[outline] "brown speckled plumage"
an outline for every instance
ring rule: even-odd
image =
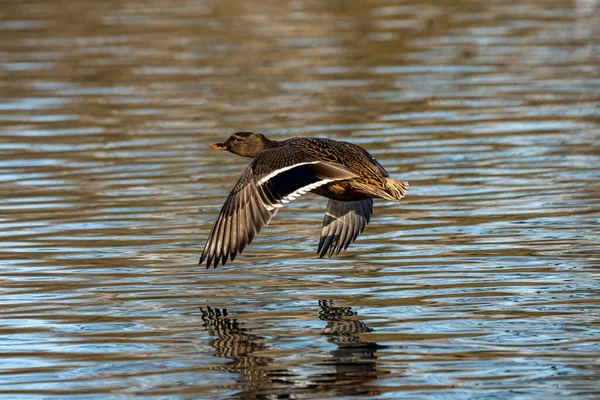
[[[373,198],[377,197],[397,201],[405,195],[408,183],[391,179],[383,167],[364,149],[351,143],[319,138],[294,138],[282,141],[271,141],[259,133],[239,132],[232,135],[226,142],[212,145],[214,149],[227,150],[235,154],[255,158],[244,172],[226,200],[218,218],[211,231],[200,260],[201,265],[205,259],[207,267],[225,263],[228,258],[233,260],[270,220],[276,213],[279,207],[305,193],[310,192],[329,198],[318,250],[320,256],[336,254],[348,247],[365,228],[372,212]]]

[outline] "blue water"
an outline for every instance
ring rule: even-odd
[[[309,2],[267,2],[128,1],[120,3],[83,1],[67,5],[34,1],[5,3],[0,16],[0,251],[0,397],[8,399],[387,398],[502,399],[596,398],[600,396],[598,356],[600,352],[600,154],[597,149],[600,138],[600,6],[596,0],[513,2]],[[224,200],[249,160],[207,147],[239,130],[262,132],[274,139],[311,135],[355,142],[370,151],[395,178],[411,183],[407,197],[398,203],[376,200],[372,222],[354,244],[336,258],[315,257],[326,200],[308,195],[286,205],[236,261],[209,271],[196,263]]]

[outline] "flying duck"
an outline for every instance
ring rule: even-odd
[[[220,261],[223,266],[229,257],[233,261],[255,237],[283,205],[309,192],[329,198],[317,252],[321,258],[326,254],[330,257],[347,248],[365,228],[372,214],[373,198],[381,198],[398,202],[406,193],[409,183],[389,178],[389,174],[366,150],[352,143],[321,138],[298,137],[281,141],[271,140],[259,133],[247,132],[238,132],[231,135],[225,142],[211,145],[211,149],[224,150],[253,159],[229,194],[211,231],[198,263],[206,262],[207,269],[212,265],[216,268]]]

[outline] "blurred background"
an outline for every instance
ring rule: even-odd
[[[221,398],[544,398],[594,398],[599,395],[600,253],[600,6],[596,0],[254,1],[128,0],[78,1],[0,0],[0,397],[18,399],[121,399],[125,396],[164,399]],[[213,271],[197,265],[204,242],[225,198],[249,160],[207,148],[236,131],[259,131],[275,139],[311,135],[351,141],[368,149],[396,179],[410,181],[408,196],[398,204],[377,200],[373,218],[365,233],[345,252],[332,259],[317,259],[316,250],[326,200],[309,194],[286,206],[236,261]]]

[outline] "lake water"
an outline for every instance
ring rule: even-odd
[[[597,0],[475,1],[203,1],[2,1],[0,14],[0,398],[21,399],[372,398],[503,399],[599,398],[600,392],[600,5]],[[286,206],[236,261],[209,271],[196,262],[225,198],[249,160],[207,147],[239,130],[262,132],[275,139],[309,135],[351,141],[368,149],[395,178],[411,183],[407,197],[398,204],[377,199],[370,226],[347,251],[332,259],[315,257],[326,200],[309,194]]]

